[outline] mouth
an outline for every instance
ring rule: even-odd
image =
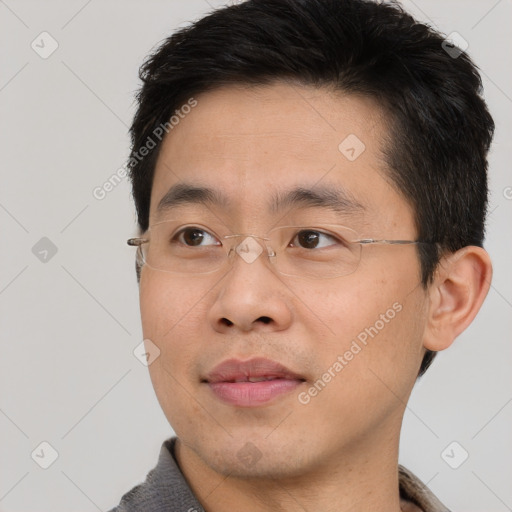
[[[202,382],[207,385],[213,394],[221,401],[228,404],[241,407],[251,407],[260,406],[291,392],[307,381],[304,377],[294,372],[277,362],[263,358],[255,358],[245,361],[230,359],[225,361],[215,367]]]

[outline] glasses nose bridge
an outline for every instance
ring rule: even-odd
[[[228,258],[229,259],[233,260],[236,252],[246,263],[253,263],[261,254],[265,252],[269,259],[276,255],[275,249],[272,245],[272,241],[269,235],[262,236],[248,233],[241,233],[239,234],[233,234],[224,236],[224,238],[230,240],[229,250],[227,254]]]

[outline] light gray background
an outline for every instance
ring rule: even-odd
[[[134,252],[124,241],[135,233],[135,215],[127,179],[99,201],[91,193],[122,166],[128,153],[127,127],[134,112],[133,96],[138,86],[137,70],[147,52],[172,31],[222,4],[211,0],[177,1],[64,0],[56,1],[0,0],[0,71],[1,167],[0,208],[1,235],[0,268],[1,353],[0,360],[0,511],[92,511],[109,509],[156,464],[160,444],[172,433],[154,395],[147,369],[131,353],[141,341],[137,286],[133,268]],[[512,274],[510,270],[512,193],[511,159],[512,79],[510,67],[512,4],[511,0],[447,1],[418,0],[402,2],[410,12],[448,34],[457,30],[469,43],[468,51],[481,68],[488,102],[498,127],[490,161],[491,198],[487,245],[495,266],[493,286],[479,317],[448,351],[442,353],[415,389],[404,420],[400,461],[416,473],[453,511],[512,511],[512,408],[511,363]],[[458,469],[451,469],[440,454],[454,440],[470,455]],[[30,46],[42,31],[48,31],[60,47],[44,60]],[[50,238],[58,252],[44,263],[31,250],[42,237]],[[47,469],[42,469],[31,457],[41,461],[51,453],[40,442],[47,441],[58,453],[58,459]],[[458,447],[450,455],[457,460],[461,453]]]

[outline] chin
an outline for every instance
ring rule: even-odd
[[[311,463],[303,449],[307,443],[292,439],[289,435],[286,441],[282,436],[276,435],[274,440],[266,431],[265,435],[247,434],[238,434],[231,437],[227,434],[222,438],[218,438],[216,443],[212,444],[207,441],[189,445],[209,467],[219,474],[242,479],[256,478],[265,479],[271,479],[287,477],[291,478],[303,474],[307,467]]]

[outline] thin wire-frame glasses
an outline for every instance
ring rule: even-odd
[[[254,263],[262,253],[266,253],[271,265],[278,273],[288,276],[324,279],[344,276],[353,273],[359,266],[363,245],[379,245],[398,246],[431,243],[415,240],[361,239],[355,231],[345,226],[334,224],[328,224],[308,226],[280,226],[272,229],[264,236],[243,233],[219,236],[212,229],[200,224],[184,224],[177,220],[168,220],[152,225],[148,230],[148,236],[143,238],[131,238],[127,240],[128,245],[137,247],[137,261],[141,266],[146,265],[152,269],[169,273],[200,275],[213,273],[233,263],[236,255],[249,264]]]

